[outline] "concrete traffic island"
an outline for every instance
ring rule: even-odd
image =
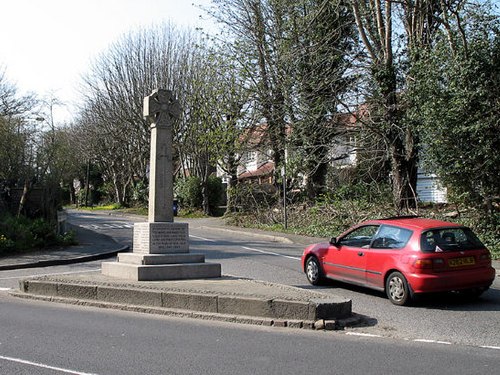
[[[318,292],[272,283],[226,276],[215,279],[181,280],[169,281],[132,281],[99,274],[86,274],[47,276],[20,280],[20,291],[10,292],[16,297],[116,309],[181,317],[195,318],[270,326],[311,329],[342,329],[359,323],[359,317],[352,314],[351,300],[331,296]]]

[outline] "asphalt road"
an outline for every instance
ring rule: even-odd
[[[492,289],[476,302],[466,302],[448,294],[426,298],[413,307],[394,306],[381,293],[337,283],[323,287],[320,291],[353,299],[353,312],[369,316],[369,325],[340,332],[306,332],[299,330],[266,329],[262,327],[171,319],[144,315],[14,300],[0,291],[0,374],[53,374],[61,371],[36,366],[16,360],[28,361],[81,373],[118,374],[138,373],[262,373],[297,373],[307,371],[332,374],[337,373],[422,373],[435,372],[460,374],[479,373],[497,373],[500,365],[500,286],[497,278]],[[299,267],[299,259],[303,246],[273,242],[258,237],[211,229],[201,220],[190,220],[190,251],[204,253],[207,260],[221,263],[223,274],[252,278],[312,289]],[[86,213],[81,213],[71,218],[74,223],[111,236],[123,244],[131,244],[133,223],[137,219]],[[99,272],[100,261],[73,265],[0,272],[0,289],[15,288],[19,278],[31,275],[79,272]],[[50,343],[51,349],[45,347],[44,340]],[[137,366],[145,366],[143,372],[139,372]],[[141,357],[148,363],[139,365]],[[93,338],[85,337],[87,330]]]
[[[178,319],[151,315],[16,299],[0,292],[0,374],[36,374],[121,374],[253,374],[302,374],[306,373],[325,374],[427,374],[431,373],[450,374],[497,374],[500,363],[498,351],[464,346],[450,346],[374,337],[350,336],[342,332],[294,330],[185,319]]]
[[[356,332],[408,340],[436,341],[462,345],[500,347],[500,281],[498,276],[491,289],[484,294],[479,300],[471,302],[450,294],[440,294],[423,298],[413,307],[403,307],[392,305],[382,293],[359,287],[334,282],[320,289],[324,292],[352,299],[354,312],[369,317],[369,327],[355,328]],[[209,227],[203,219],[186,220],[190,223],[190,246],[191,252],[205,253],[207,261],[221,262],[223,274],[262,280],[307,288],[319,288],[310,286],[300,268],[300,257],[304,245],[273,242],[258,237],[225,231],[218,231]],[[103,215],[95,213],[80,213],[72,218],[73,222],[109,235],[126,244],[131,244],[133,222],[143,218],[131,218]]]

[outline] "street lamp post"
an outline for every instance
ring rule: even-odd
[[[286,179],[286,168],[284,164],[281,169],[281,173],[283,184],[283,216],[284,228],[287,229],[287,212],[286,193],[287,186]]]

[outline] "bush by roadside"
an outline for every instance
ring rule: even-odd
[[[245,227],[250,227],[268,230],[286,232],[309,236],[329,238],[340,234],[354,224],[366,220],[399,215],[389,202],[379,201],[377,203],[363,199],[348,199],[334,200],[324,197],[313,204],[295,204],[287,206],[287,229],[284,228],[283,206],[279,205],[241,212],[226,216],[228,224]],[[483,211],[470,209],[457,210],[455,206],[437,205],[428,205],[420,207],[412,213],[420,216],[454,222],[470,227],[490,250],[494,259],[500,259],[500,214],[485,216]]]
[[[30,219],[22,216],[20,217],[6,215],[0,218],[0,255],[28,251],[35,249],[58,246],[67,246],[76,244],[75,236],[74,232],[70,231],[62,235],[58,235],[56,231],[56,224],[40,218],[36,219]]]

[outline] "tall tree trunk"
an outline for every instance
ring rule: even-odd
[[[236,211],[236,199],[235,192],[238,184],[237,173],[237,163],[234,154],[229,155],[226,165],[229,176],[228,184],[226,191],[226,209],[225,213],[228,214]]]
[[[396,93],[396,75],[393,66],[387,65],[383,71],[374,73],[378,86],[381,88],[385,108],[384,119],[386,130],[385,137],[388,148],[391,166],[391,176],[393,200],[394,206],[400,211],[405,208],[410,209],[416,207],[416,188],[417,166],[417,152],[412,131],[402,123],[400,110],[398,108]]]
[[[252,5],[252,9],[255,25],[255,31],[257,43],[259,74],[260,72],[260,83],[261,89],[259,92],[263,109],[263,114],[267,121],[268,131],[270,138],[270,144],[272,151],[272,158],[275,166],[274,179],[274,185],[278,181],[279,175],[279,168],[284,161],[285,135],[285,131],[286,124],[284,120],[285,116],[284,114],[285,100],[280,90],[280,87],[274,88],[269,74],[267,54],[268,45],[266,39],[266,26],[260,2],[256,1]]]
[[[31,183],[28,179],[25,179],[23,190],[20,200],[18,208],[17,217],[20,217],[23,213],[25,209],[29,193],[31,189],[32,184]]]
[[[402,110],[398,107],[397,98],[397,80],[393,57],[392,39],[393,35],[392,25],[393,21],[392,8],[392,0],[376,0],[366,3],[356,0],[351,0],[356,23],[362,40],[371,58],[372,74],[374,80],[382,97],[383,111],[383,120],[380,125],[385,129],[384,137],[391,166],[391,174],[393,201],[396,208],[400,210],[406,207],[410,208],[416,205],[416,168],[417,158],[416,143],[410,128],[402,122]]]

